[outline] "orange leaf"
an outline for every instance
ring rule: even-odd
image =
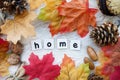
[[[65,66],[69,64],[73,66],[75,66],[75,64],[73,60],[65,54],[62,62],[61,67]]]
[[[98,66],[96,66],[95,73],[98,75],[102,76],[105,80],[109,80],[109,77],[105,75],[102,74],[102,69],[105,63],[105,62],[109,60],[109,58],[105,56],[103,52],[100,52],[98,56],[99,58],[100,65]]]
[[[85,35],[89,32],[88,27],[88,26],[92,25],[90,26],[95,26],[96,24],[96,20],[95,15],[97,11],[96,9],[87,8],[89,7],[88,2],[88,0],[73,0],[70,2],[65,2],[65,1],[60,5],[58,9],[59,11],[59,15],[63,16],[64,17],[65,17],[62,22],[60,27],[60,31],[61,33],[75,31],[73,30],[77,30],[79,35],[82,37],[87,36]]]
[[[4,76],[9,75],[9,67],[10,66],[9,63],[7,62],[7,59],[8,59],[8,55],[5,55],[4,59],[0,60],[0,76],[4,77]],[[0,52],[0,54],[7,54],[2,52],[2,53]],[[1,56],[1,55],[0,55]]]

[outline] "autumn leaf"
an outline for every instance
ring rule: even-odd
[[[120,66],[117,66],[116,65],[115,70],[110,76],[110,80],[120,80]]]
[[[115,69],[113,68],[116,66],[120,66],[120,52],[116,52],[113,54],[112,55],[109,60],[105,62],[102,68],[102,74],[106,75],[110,75]]]
[[[112,73],[113,73],[115,69],[113,68],[116,66],[120,66],[120,52],[113,52],[115,53],[111,54],[111,58],[110,56],[109,58],[105,56],[103,52],[102,51],[99,55],[99,59],[100,65],[96,67],[96,71],[95,69],[96,73],[96,74],[101,75],[103,76],[105,80],[111,80],[109,78]]]
[[[36,18],[36,16],[33,12],[29,12],[27,15],[25,12],[26,16],[22,16],[25,14],[21,15],[16,16],[13,20],[7,20],[5,24],[1,26],[2,31],[0,32],[7,35],[7,40],[10,41],[12,41],[15,45],[17,42],[17,41],[21,39],[21,37],[27,38],[31,36],[35,36],[35,32],[34,27],[29,23],[32,21]]]
[[[72,0],[71,2],[67,2],[65,1],[58,7],[59,15],[64,17],[64,18],[60,26],[60,32],[62,33],[67,32],[71,32],[75,30],[77,30],[78,34],[82,37],[86,36],[89,31],[88,26],[90,26],[90,25],[94,27],[95,27],[96,23],[96,20],[95,15],[97,11],[97,9],[89,8],[88,1],[89,0]]]
[[[103,49],[104,52],[100,52],[99,56],[99,60],[100,64],[101,65],[97,66],[95,72],[96,70],[96,74],[101,75],[102,75],[102,78],[103,76],[105,80],[112,80],[110,79],[109,79],[111,74],[115,71],[115,67],[118,66],[120,66],[120,52],[119,48],[120,50],[119,43],[120,45],[119,41],[120,43],[120,38],[117,44],[113,46],[111,45],[112,46],[108,45],[110,46],[105,46]]]
[[[60,16],[59,17],[58,10],[57,9],[60,4],[61,4],[62,0],[46,0],[46,6],[40,10],[40,13],[38,17],[40,20],[46,21],[50,21],[51,22],[49,26],[51,34],[52,34],[52,36],[58,33],[59,31],[60,25],[63,18]]]
[[[8,62],[7,63],[8,55],[5,55],[3,59],[1,60],[0,61],[0,76],[4,77],[8,75],[9,75],[9,66],[10,66]],[[0,54],[6,54],[7,53],[0,52]],[[0,56],[1,56],[2,55],[0,55]]]
[[[54,58],[52,54],[52,53],[44,55],[43,58],[44,59],[38,59],[40,58],[36,55],[32,53],[30,56],[29,60],[30,62],[30,64],[25,66],[24,67],[26,74],[30,76],[29,80],[33,80],[33,79],[37,78],[41,80],[54,80],[60,73],[60,67],[57,65],[53,65]]]
[[[101,65],[96,66],[95,71],[96,74],[102,76],[105,80],[109,80],[109,76],[108,75],[104,75],[102,72],[102,69],[104,65],[106,62],[107,60],[108,62],[109,58],[105,56],[103,52],[101,50],[98,55],[99,59],[98,57],[98,60],[100,64]]]
[[[40,7],[40,5],[45,1],[43,0],[28,0],[29,6],[30,4],[30,9],[33,10],[34,10]]]
[[[89,68],[89,64],[82,64],[78,67],[76,69],[74,61],[69,57],[66,55],[65,55],[62,62],[61,66],[61,70],[60,74],[56,80],[64,80],[62,79],[67,80],[87,80],[87,76],[88,77],[90,72]]]
[[[102,47],[102,51],[103,51],[105,56],[108,57],[110,57],[114,52],[119,51],[120,53],[120,39],[119,37],[117,44],[115,45],[110,45]]]
[[[4,76],[3,77],[9,74],[9,70],[8,69],[9,65],[7,61],[8,55],[6,52],[9,50],[9,42],[4,40],[1,38],[0,39],[0,76]]]
[[[4,52],[8,51],[9,47],[9,42],[4,40],[0,38],[0,52]]]
[[[53,21],[54,19],[54,18],[58,17],[58,13],[57,9],[60,4],[61,4],[62,0],[46,0],[46,6],[40,10],[40,14],[39,14],[38,18],[44,21]]]

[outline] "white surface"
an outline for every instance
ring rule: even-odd
[[[97,50],[97,52],[101,49],[95,45],[93,41],[89,38],[89,33],[86,37],[82,38],[78,35],[76,31],[74,32],[62,34],[59,34],[53,37],[51,35],[49,31],[48,24],[50,23],[39,21],[41,20],[36,20],[34,23],[34,24],[36,31],[37,34],[36,37],[27,39],[22,39],[22,43],[24,44],[24,51],[21,57],[22,62],[23,61],[27,61],[25,62],[29,63],[28,59],[30,54],[33,52],[34,53],[40,57],[41,59],[42,57],[42,56],[48,53],[53,52],[53,55],[55,58],[54,64],[59,64],[61,63],[64,56],[64,54],[66,54],[74,60],[76,64],[76,66],[81,65],[79,64],[83,63],[83,61],[84,57],[88,57],[86,50],[87,46],[90,46],[94,48],[96,52]],[[81,46],[80,50],[70,50],[69,48],[62,50],[56,49],[57,45],[55,45],[55,48],[51,50],[49,50],[44,49],[33,51],[31,48],[31,41],[35,39],[42,39],[40,40],[49,39],[55,39],[53,40],[59,39],[76,40],[82,41],[81,42]],[[111,21],[115,23],[116,23],[115,21],[120,19],[117,17],[111,17],[103,15],[100,11],[96,14],[97,22],[98,26],[99,25],[106,21]],[[90,7],[97,8],[96,0],[89,0],[90,2]],[[14,67],[12,68],[10,68],[10,71],[12,75],[15,71]],[[95,64],[98,65],[97,61]],[[0,80],[4,80],[3,78],[1,79]],[[37,14],[39,11],[38,9]],[[57,44],[56,41],[55,44]]]

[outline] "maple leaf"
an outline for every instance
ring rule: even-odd
[[[40,20],[46,21],[50,21],[51,22],[49,26],[51,34],[52,34],[52,36],[58,33],[59,31],[60,25],[63,18],[60,16],[59,17],[58,10],[57,9],[60,4],[61,4],[62,0],[46,0],[46,6],[40,10],[40,13],[38,17]]]
[[[115,70],[110,76],[110,80],[120,80],[120,66],[117,66],[116,65]]]
[[[4,40],[0,38],[0,76],[4,76],[3,77],[9,74],[9,70],[8,69],[9,65],[7,61],[8,57],[7,53],[6,53],[9,49],[9,42]]]
[[[101,50],[98,55],[99,59],[98,60],[100,64],[99,66],[96,66],[95,71],[96,74],[102,76],[105,80],[109,80],[109,76],[108,75],[104,75],[103,72],[103,66],[105,65],[106,61],[110,60],[109,59],[108,56],[107,58]]]
[[[18,43],[16,42],[22,38],[20,37],[22,37],[26,38],[31,36],[35,36],[35,32],[34,27],[29,23],[32,21],[36,18],[36,16],[33,12],[29,12],[27,15],[25,12],[26,16],[25,17],[23,13],[23,15],[18,15],[12,20],[7,20],[5,24],[1,26],[2,31],[1,32],[1,33],[6,34],[7,34],[7,40],[10,41],[11,41],[15,44]]]
[[[9,66],[10,66],[8,62],[7,63],[8,55],[5,55],[3,59],[0,60],[0,76],[4,77],[8,75],[9,75]],[[0,52],[0,54],[6,54],[7,53]],[[0,56],[1,58],[1,55]]]
[[[89,68],[89,64],[82,64],[77,68],[75,68],[75,64],[73,60],[69,57],[66,55],[65,55],[63,59],[63,61],[61,65],[61,70],[60,74],[56,80],[64,80],[62,79],[67,80],[87,80],[87,76],[88,77],[90,72]]]
[[[4,40],[0,38],[0,52],[4,52],[8,51],[9,47],[9,42]]]
[[[96,71],[95,69],[96,73],[96,74],[101,75],[103,76],[105,80],[110,80],[109,77],[114,71],[116,66],[120,66],[120,51],[118,52],[114,52],[113,55],[112,53],[110,57],[106,57],[102,51],[99,55],[99,59],[100,65],[96,67]]]
[[[40,58],[36,55],[34,55],[33,53],[30,55],[29,62],[30,60],[30,64],[25,66],[24,67],[25,70],[27,75],[30,75],[30,79],[28,80],[31,80],[35,78],[39,78],[41,80],[54,80],[60,73],[60,67],[57,65],[53,65],[54,58],[53,57],[52,53],[44,55],[43,58],[44,59],[38,59]]]
[[[28,2],[30,5],[30,9],[33,10],[34,10],[40,7],[40,5],[45,1],[43,0],[28,0]]]
[[[59,15],[63,16],[64,18],[60,26],[60,31],[61,33],[75,31],[73,30],[77,30],[78,34],[82,37],[86,36],[86,35],[89,31],[88,26],[90,26],[90,25],[94,27],[95,27],[96,23],[96,20],[95,15],[97,11],[97,9],[95,9],[89,8],[88,1],[89,0],[72,0],[71,2],[67,2],[65,1],[58,7]]]
[[[115,65],[116,66],[120,66],[120,52],[114,52],[116,53],[112,54],[109,60],[105,62],[102,68],[102,73],[105,75],[110,75],[114,70]]]
[[[114,52],[119,51],[120,53],[120,39],[119,37],[117,44],[115,45],[110,45],[102,47],[102,51],[103,51],[105,56],[108,57],[110,57]]]

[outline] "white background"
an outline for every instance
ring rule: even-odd
[[[94,48],[96,52],[99,52],[100,48],[95,45],[93,41],[89,38],[89,33],[86,37],[82,38],[78,35],[76,31],[74,32],[62,34],[59,34],[53,37],[51,37],[51,35],[49,31],[48,24],[49,26],[49,22],[43,22],[39,20],[35,20],[34,23],[35,29],[37,34],[36,37],[27,39],[22,39],[22,43],[24,44],[24,51],[21,57],[22,62],[23,61],[26,61],[29,65],[29,63],[28,59],[31,53],[34,52],[34,54],[38,55],[41,59],[42,57],[42,56],[48,53],[53,52],[53,55],[55,58],[54,64],[59,64],[61,63],[64,56],[64,54],[66,54],[74,60],[76,64],[76,66],[80,66],[79,65],[84,62],[83,61],[84,57],[87,57],[88,56],[86,50],[86,49],[88,45]],[[76,40],[80,40],[81,43],[80,50],[70,50],[69,48],[64,50],[60,50],[56,48],[57,43],[55,41],[54,44],[56,44],[54,49],[50,50],[43,49],[36,51],[32,51],[31,46],[31,41],[36,39],[42,39],[40,40],[49,39],[55,39],[53,40],[59,39],[63,39],[74,40],[72,39]],[[103,15],[100,11],[96,14],[97,22],[98,26],[99,25],[106,21],[112,21],[115,23],[117,22],[115,21],[120,19],[117,17],[111,17]],[[97,8],[98,8],[96,1],[97,0],[89,0],[90,2],[90,7]],[[11,66],[9,70],[10,70],[10,74],[14,74],[15,70],[16,72],[17,67],[15,66]],[[39,9],[35,12],[38,14],[40,9]],[[98,62],[95,62],[95,65],[98,65]],[[0,80],[4,80],[4,78],[0,78]],[[90,29],[92,29],[91,27]]]

